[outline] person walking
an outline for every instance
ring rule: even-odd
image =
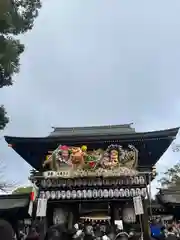
[[[166,239],[169,240],[178,240],[179,239],[176,235],[173,230],[173,227],[169,227],[168,229],[168,233]]]
[[[40,240],[39,234],[37,233],[35,228],[32,228],[29,233],[27,237],[26,236],[25,240]]]

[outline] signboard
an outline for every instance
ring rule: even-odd
[[[143,206],[141,196],[135,196],[137,197],[133,197],[133,200],[135,212],[136,215],[140,215],[144,214]]]
[[[121,220],[116,220],[115,219],[114,224],[118,226],[117,227],[119,230],[123,230],[123,221]]]
[[[39,198],[38,201],[36,215],[38,217],[45,217],[46,216],[47,204],[47,199],[45,198]]]

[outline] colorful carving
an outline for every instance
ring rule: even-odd
[[[73,147],[71,150],[71,152],[70,159],[73,165],[80,166],[82,167],[84,164],[84,158],[86,154],[87,153],[83,152],[81,148],[77,147]]]
[[[86,145],[81,147],[59,146],[52,154],[44,163],[43,166],[47,164],[51,164],[50,168],[55,171],[61,170],[64,167],[79,169],[89,170],[100,169],[98,168],[107,169],[113,169],[119,167],[124,167],[130,169],[134,169],[137,167],[138,157],[138,150],[134,146],[130,145],[125,149],[119,145],[110,145],[105,151],[101,149],[94,150],[89,152]]]

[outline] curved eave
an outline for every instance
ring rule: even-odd
[[[0,195],[0,200],[2,200],[3,199],[4,200],[9,199],[18,200],[16,199],[30,200],[30,194],[28,193],[16,194],[12,193],[14,194],[6,194]]]
[[[180,192],[179,194],[177,193],[172,194],[172,193],[170,194],[161,194],[163,195],[159,194],[158,197],[159,200],[162,204],[173,205],[171,204],[175,205],[179,205],[180,207]]]
[[[179,130],[179,127],[175,128],[169,129],[164,130],[148,132],[135,133],[127,134],[123,134],[119,135],[115,134],[109,134],[107,137],[107,134],[85,135],[77,135],[67,136],[47,137],[32,137],[34,138],[23,137],[5,136],[5,139],[8,144],[14,144],[22,142],[22,143],[31,142],[43,142],[62,141],[79,141],[85,139],[90,140],[88,141],[95,140],[96,140],[100,138],[102,141],[117,139],[124,141],[133,140],[135,141],[139,139],[145,139],[162,138],[166,137],[175,138]]]
[[[29,194],[13,194],[9,195],[1,195],[0,198],[0,210],[8,210],[18,208],[23,208],[28,206],[30,198]]]
[[[37,170],[41,169],[43,159],[48,150],[54,150],[58,144],[68,144],[68,141],[74,144],[83,143],[83,139],[87,144],[92,142],[117,140],[121,143],[133,144],[138,147],[140,147],[139,166],[145,167],[146,166],[151,166],[155,164],[167,149],[176,136],[178,132],[179,128],[170,129],[159,131],[140,133],[119,135],[102,135],[86,136],[58,137],[33,138],[29,138],[15,137],[5,136],[5,139],[8,144],[11,144],[13,149],[28,163]],[[147,150],[143,149],[144,143],[147,147]],[[158,142],[155,140],[159,140]],[[143,144],[141,143],[143,140]]]
[[[162,204],[165,204],[172,205],[172,204],[180,206],[180,189],[177,187],[171,187],[168,189],[160,189],[159,193],[158,193],[157,197]]]

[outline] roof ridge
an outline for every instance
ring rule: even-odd
[[[133,123],[128,123],[126,124],[122,124],[110,125],[112,124],[106,125],[96,125],[88,126],[84,126],[80,127],[82,126],[67,127],[58,127],[52,126],[53,129],[56,130],[54,129],[58,130],[62,130],[65,129],[63,130],[78,129],[76,130],[83,129],[93,129],[91,128],[97,129],[112,128],[120,128],[127,127],[125,128],[129,127],[130,129]]]

